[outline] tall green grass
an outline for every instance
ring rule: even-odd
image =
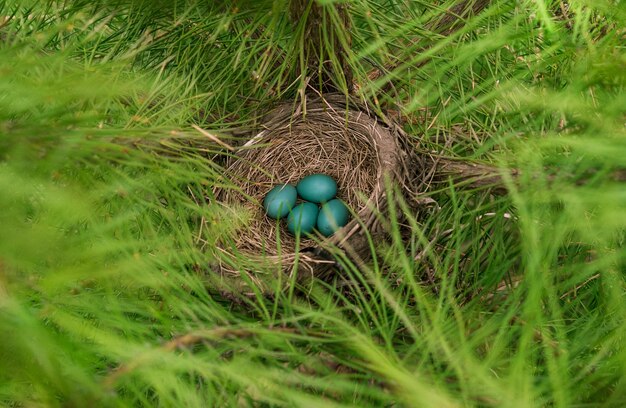
[[[374,110],[390,111],[412,137],[417,152],[490,163],[500,168],[509,193],[500,195],[447,183],[423,193],[419,215],[390,185],[391,213],[382,220],[391,239],[372,243],[373,261],[359,267],[339,253],[340,272],[334,280],[274,292],[273,296],[237,296],[208,270],[218,255],[214,242],[244,222],[235,209],[225,209],[211,201],[212,187],[224,185],[217,147],[192,128],[192,123],[214,131],[254,127],[265,108],[280,100],[299,97],[303,84],[302,27],[290,23],[286,1],[234,2],[153,1],[35,2],[0,1],[0,403],[10,406],[282,406],[623,406],[626,402],[625,300],[624,295],[626,204],[625,69],[623,4],[612,1],[497,1],[447,36],[432,25],[453,2],[353,0],[350,4],[352,46],[336,50],[332,38],[323,37],[326,53],[345,52],[358,86],[355,95]],[[347,40],[331,2],[323,2],[332,31]]]

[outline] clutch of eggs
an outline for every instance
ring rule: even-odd
[[[269,218],[280,219],[287,216],[287,230],[294,235],[300,233],[309,234],[316,230],[323,236],[328,237],[347,224],[349,220],[349,211],[344,202],[336,198],[338,187],[336,181],[330,176],[323,174],[313,174],[305,177],[295,186],[287,184],[277,185],[268,192],[263,201],[263,206]],[[298,196],[306,201],[296,205]]]

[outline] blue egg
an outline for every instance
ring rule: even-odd
[[[335,197],[337,193],[337,182],[331,177],[324,174],[313,174],[303,178],[296,186],[298,194],[305,200],[316,203],[323,203]]]
[[[348,223],[349,217],[349,211],[346,205],[340,199],[334,199],[324,204],[321,209],[317,218],[317,230],[323,235],[327,237],[332,235],[339,229],[343,227]]]
[[[314,230],[318,217],[319,209],[317,205],[309,202],[305,202],[296,206],[289,214],[287,218],[287,227],[289,232],[296,235],[298,232],[305,233],[310,233]]]
[[[294,206],[297,199],[297,191],[295,187],[287,184],[279,185],[273,187],[265,197],[263,201],[263,206],[268,216],[275,219],[279,219],[287,216]]]

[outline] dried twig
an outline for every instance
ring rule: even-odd
[[[192,127],[203,135],[205,136],[214,142],[225,148],[230,151],[235,151],[235,148],[229,145],[221,140],[216,136],[194,124],[192,124]]]
[[[442,17],[433,21],[427,26],[431,31],[439,33],[443,35],[449,35],[460,29],[462,26],[462,21],[473,15],[477,15],[488,6],[492,2],[489,0],[465,0],[459,2],[446,11],[445,12]]]
[[[466,188],[490,188],[491,191],[497,194],[505,194],[508,192],[503,176],[503,170],[488,165],[457,159],[432,156],[430,158],[433,163],[432,168],[436,170],[433,175],[433,183],[444,183],[451,179],[458,186]],[[510,169],[508,171],[510,176],[516,178],[519,174],[518,169]]]
[[[241,339],[251,337],[259,333],[259,329],[251,329],[227,327],[219,327],[214,329],[200,330],[176,337],[157,348],[148,351],[140,355],[128,362],[120,365],[111,371],[102,381],[103,385],[107,388],[112,388],[122,376],[130,373],[150,361],[156,354],[164,352],[171,352],[175,350],[189,347],[207,341],[215,341],[230,338],[237,338]],[[296,334],[300,333],[297,329],[283,328],[278,327],[264,330],[286,334]],[[325,333],[307,333],[307,335],[317,337],[324,337]]]

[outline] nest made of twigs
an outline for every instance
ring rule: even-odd
[[[372,232],[377,229],[375,212],[385,206],[385,180],[404,182],[406,177],[406,155],[397,130],[384,124],[377,118],[346,102],[345,96],[321,98],[309,98],[297,104],[289,103],[279,106],[268,115],[261,131],[241,147],[228,161],[225,174],[237,188],[216,190],[215,195],[218,200],[228,206],[244,208],[250,216],[250,222],[236,232],[232,245],[221,247],[222,253],[235,257],[234,248],[255,264],[276,265],[284,271],[291,271],[297,258],[299,267],[315,275],[322,270],[327,270],[332,261],[324,257],[316,257],[310,249],[331,246],[342,248],[350,247],[353,254],[368,251],[364,228]],[[277,222],[266,216],[261,204],[265,195],[274,185],[286,183],[295,184],[305,176],[314,173],[325,173],[336,179],[339,187],[338,197],[346,202],[356,216],[343,228],[329,238],[318,236],[313,238],[301,237],[299,243],[287,231],[284,222]],[[225,262],[220,267],[221,271],[234,275],[242,273],[241,265],[236,268]]]

